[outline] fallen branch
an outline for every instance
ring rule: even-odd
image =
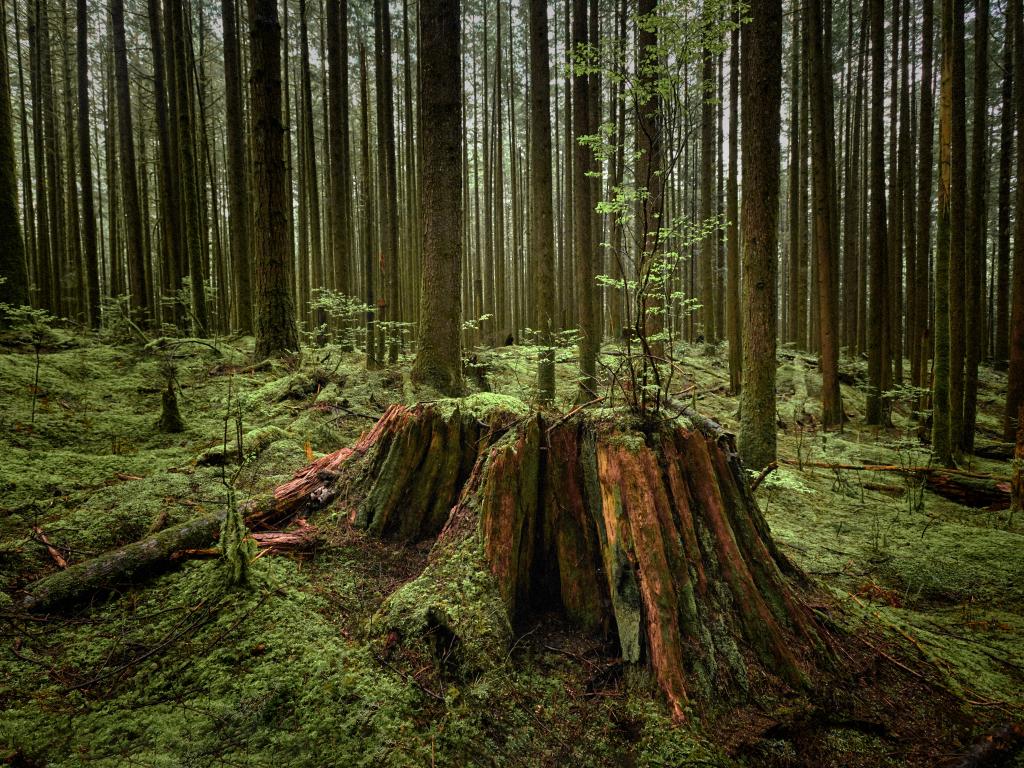
[[[759,474],[751,483],[750,489],[752,493],[756,491],[759,486],[767,477],[770,474],[778,468],[778,461],[773,461],[763,468]]]
[[[34,526],[33,529],[39,541],[46,546],[48,552],[57,565],[62,569],[67,569],[68,565],[67,561],[55,547],[51,543],[43,531],[39,526]]]

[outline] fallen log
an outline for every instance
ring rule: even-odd
[[[999,460],[1008,461],[1014,458],[1015,444],[1012,442],[995,442],[976,446],[974,452],[974,456],[978,458],[983,458],[991,460]]]
[[[45,577],[30,586],[23,604],[28,610],[41,611],[73,604],[85,597],[116,584],[122,584],[145,574],[161,564],[169,562],[177,552],[207,545],[216,539],[225,515],[221,512],[196,518],[166,529],[146,538],[74,565]]]
[[[217,539],[226,514],[222,511],[199,517],[159,531],[142,539],[44,577],[29,586],[23,604],[30,611],[43,611],[74,606],[86,597],[114,586],[127,584],[182,558],[180,554],[188,550],[207,550]],[[352,449],[344,448],[317,460],[298,471],[290,481],[277,488],[270,498],[259,498],[242,503],[243,518],[249,529],[278,529],[296,517],[304,517],[327,505],[334,497],[333,481],[337,475],[337,469],[352,453]],[[277,548],[286,546],[286,539],[278,539]]]
[[[943,497],[969,507],[996,511],[1010,508],[1010,479],[999,478],[983,473],[935,467],[888,465],[865,465],[811,461],[800,462],[790,459],[779,459],[783,463],[793,466],[811,467],[838,470],[885,472],[922,477],[927,489]]]

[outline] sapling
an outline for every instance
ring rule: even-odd
[[[39,389],[39,381],[41,365],[41,349],[56,340],[52,325],[57,318],[45,310],[24,306],[14,306],[0,302],[0,313],[6,318],[8,326],[14,331],[25,336],[34,351],[35,362],[33,383],[31,389],[32,398],[30,423],[34,425]]]

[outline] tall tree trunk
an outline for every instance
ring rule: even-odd
[[[252,284],[252,266],[250,256],[250,206],[246,160],[246,136],[243,106],[240,43],[235,0],[221,0],[224,46],[225,104],[228,209],[230,229],[230,246],[235,327],[241,334],[251,334],[253,329]]]
[[[781,124],[780,117],[782,66],[782,0],[753,0],[750,5],[751,23],[745,24],[741,33],[742,109],[743,265],[743,378],[741,398],[740,453],[748,467],[760,468],[768,465],[776,457],[776,421],[775,386],[777,319],[776,275],[777,269],[777,230]]]
[[[887,273],[888,259],[884,147],[884,101],[885,97],[884,46],[884,0],[869,0],[870,32],[872,58],[870,188],[870,287],[868,335],[868,389],[866,419],[868,424],[880,425],[886,418],[882,397],[888,381],[889,358],[887,352],[887,311],[889,284]]]
[[[181,264],[181,211],[178,202],[178,179],[175,148],[170,128],[166,66],[166,55],[159,0],[149,0],[147,4],[154,71],[153,87],[155,116],[160,154],[159,159],[160,215],[162,223],[162,292],[165,298],[174,298],[168,319],[181,327],[184,321],[183,308],[175,298],[182,275]]]
[[[1009,357],[1009,325],[1010,319],[1009,302],[1010,298],[1009,281],[1011,220],[1011,180],[1013,172],[1014,134],[1014,89],[1023,86],[1014,82],[1015,43],[1011,0],[1011,13],[1007,16],[1004,33],[1003,78],[1001,98],[1000,146],[998,192],[995,318],[995,342],[993,359],[997,368],[1006,369]]]
[[[306,0],[299,0],[300,24],[300,88],[301,92],[300,119],[300,130],[304,138],[302,145],[302,182],[307,202],[308,228],[311,286],[317,289],[324,288],[323,238],[321,216],[319,184],[316,159],[316,141],[313,115],[307,4]],[[323,311],[317,311],[314,315],[314,327],[318,327],[324,323]],[[309,316],[309,306],[299,308],[301,316]]]
[[[373,176],[371,167],[370,128],[370,112],[365,44],[361,40],[359,45],[360,89],[360,104],[362,187],[361,192],[363,205],[362,230],[363,268],[366,312],[366,369],[373,369],[378,366],[383,350],[378,350],[376,332],[375,258],[376,254],[375,199],[373,192]]]
[[[861,153],[862,143],[864,64],[867,46],[867,14],[862,11],[861,33],[856,68],[852,113],[851,137],[848,148],[848,168],[846,182],[843,187],[844,205],[843,289],[844,301],[842,320],[843,328],[842,339],[849,355],[854,355],[858,348],[858,328],[859,308],[861,303],[860,288],[861,279],[860,270],[861,255],[860,250],[861,234],[860,230],[861,190]]]
[[[77,0],[76,7],[77,104],[78,108],[77,123],[77,132],[80,169],[84,255],[88,304],[88,321],[91,328],[98,329],[101,321],[100,302],[99,261],[90,136],[90,111],[88,61],[88,13],[86,0]]]
[[[935,338],[933,385],[933,418],[932,441],[933,452],[940,463],[947,466],[952,464],[956,442],[952,429],[951,407],[962,407],[962,402],[956,405],[951,384],[951,369],[953,365],[962,365],[962,359],[951,359],[951,288],[953,288],[951,266],[955,249],[952,230],[952,217],[954,181],[954,140],[953,136],[955,89],[955,18],[958,0],[943,0],[941,24],[942,57],[940,95],[939,134],[939,169],[937,247],[935,263]]]
[[[27,31],[29,44],[30,73],[32,112],[32,134],[33,162],[35,171],[34,184],[38,202],[35,207],[37,240],[35,251],[35,274],[38,285],[38,303],[40,307],[53,311],[53,277],[50,259],[49,232],[49,214],[47,188],[51,181],[48,177],[45,162],[42,97],[40,36],[39,23],[39,1],[35,0],[28,9]]]
[[[706,48],[702,53],[703,62],[701,77],[701,173],[700,218],[703,223],[709,221],[715,214],[714,166],[715,154],[715,124],[716,102],[720,95],[715,93],[714,55]],[[714,283],[715,277],[714,260],[717,237],[707,235],[701,243],[701,256],[700,267],[701,285],[700,298],[702,306],[702,322],[705,341],[710,344],[716,344]],[[714,23],[709,16],[704,23]]]
[[[175,111],[178,172],[179,177],[178,190],[183,216],[184,229],[182,243],[185,253],[184,261],[188,268],[192,307],[192,331],[197,336],[205,335],[210,331],[205,291],[203,249],[203,233],[201,227],[199,174],[197,168],[194,120],[191,103],[187,28],[185,24],[185,9],[181,3],[170,2],[170,22],[168,26],[169,52],[173,74],[174,99],[172,105]]]
[[[111,10],[114,51],[122,199],[126,228],[126,243],[128,255],[128,287],[132,307],[140,316],[145,324],[149,322],[148,292],[145,280],[145,254],[136,161],[125,33],[123,0],[111,0]]]
[[[16,306],[29,304],[29,280],[19,216],[17,196],[18,192],[13,134],[13,116],[9,95],[11,91],[7,45],[6,17],[4,13],[0,13],[0,21],[4,22],[0,27],[0,277],[5,278],[0,284],[0,302]],[[6,322],[6,318],[0,318],[0,325]],[[0,2],[0,12],[4,3]]]
[[[919,154],[917,194],[916,246],[917,250],[915,260],[919,277],[918,288],[915,292],[914,328],[909,342],[913,345],[912,364],[912,384],[924,388],[928,386],[926,369],[930,350],[929,337],[934,335],[934,328],[930,334],[928,321],[929,305],[928,277],[931,257],[932,188],[934,165],[933,59],[934,17],[932,0],[922,0],[923,11],[922,22],[921,83],[918,150]]]
[[[1016,213],[1014,235],[1014,258],[1011,312],[1010,351],[1007,396],[1004,424],[1004,439],[1010,441],[1014,439],[1018,428],[1017,420],[1020,407],[1024,402],[1024,184],[1019,183],[1024,177],[1024,122],[1024,13],[1021,6],[1021,0],[1010,0],[1010,17],[1014,33],[1014,102],[1018,141],[1016,168],[1017,172]]]
[[[328,114],[328,134],[327,139],[330,162],[331,254],[335,288],[345,294],[353,294],[351,255],[351,221],[352,215],[350,169],[349,130],[348,28],[348,0],[327,0]]]
[[[967,454],[973,454],[977,412],[978,378],[980,360],[985,347],[985,322],[983,300],[983,290],[986,267],[987,210],[985,197],[988,189],[988,167],[987,156],[989,141],[987,126],[988,94],[989,0],[976,0],[975,7],[974,104],[970,186],[968,193],[966,245],[965,370],[963,405],[963,424],[959,448]]]
[[[463,235],[462,166],[462,89],[459,0],[419,0],[420,82],[422,86],[418,101],[422,147],[421,162],[422,185],[421,190],[423,272],[421,285],[419,342],[412,374],[413,381],[428,385],[448,395],[459,395],[462,390],[461,332],[462,239]]]
[[[596,361],[599,342],[594,309],[594,279],[592,239],[592,222],[593,204],[591,198],[592,185],[587,175],[591,169],[590,149],[579,141],[580,137],[586,135],[590,121],[590,92],[587,75],[574,67],[572,83],[573,176],[574,255],[576,264],[576,290],[578,296],[580,379],[578,399],[581,403],[591,400],[596,396]],[[573,0],[572,43],[577,50],[588,42],[586,0]],[[645,4],[651,0],[642,0],[638,11],[643,14],[653,10],[653,2],[649,9]]]
[[[821,0],[809,0],[807,7],[808,50],[812,133],[813,176],[817,278],[820,361],[822,376],[822,421],[825,428],[842,427],[843,411],[838,374],[839,344],[837,324],[838,314],[833,303],[834,246],[835,210],[833,203],[834,175],[833,161],[835,147],[828,146],[833,140],[829,118],[832,62],[831,51],[825,46],[828,36],[823,27],[825,19]]]
[[[533,283],[535,315],[533,321],[538,331],[541,350],[537,376],[538,402],[549,403],[554,399],[555,389],[553,334],[555,321],[552,186],[552,159],[550,78],[547,6],[546,0],[530,0],[529,7],[530,177],[529,247],[534,266],[534,278]]]
[[[738,151],[740,56],[740,26],[738,16],[731,40],[729,96],[729,124],[728,133],[729,151],[726,212],[727,226],[727,331],[729,350],[730,392],[734,395],[740,394],[742,382],[742,339],[740,285],[740,260],[738,190]]]
[[[789,223],[788,340],[802,348],[805,344],[804,329],[805,308],[801,302],[802,292],[800,277],[803,253],[801,248],[803,215],[801,208],[801,158],[802,154],[801,117],[801,43],[800,24],[801,14],[794,0],[792,14],[791,101],[789,128],[789,142],[790,156],[788,174],[789,203],[788,208]]]
[[[950,76],[950,189],[950,229],[948,286],[949,336],[949,411],[951,452],[958,453],[963,436],[964,394],[966,343],[966,304],[967,252],[966,248],[967,200],[966,92],[964,25],[964,0],[952,0],[952,8],[943,8],[951,23],[949,49],[944,50],[944,69],[949,56]]]
[[[383,311],[378,314],[378,321],[397,322],[401,320],[399,304],[399,277],[396,162],[390,13],[387,0],[373,0],[376,59],[378,155],[380,164],[380,255],[384,280],[385,301],[377,304]],[[399,334],[395,327],[388,332],[387,354],[389,363],[397,362]]]
[[[252,118],[252,164],[254,219],[261,225],[254,229],[254,252],[256,293],[256,357],[260,359],[297,350],[298,342],[289,276],[291,269],[286,210],[288,199],[285,183],[281,79],[281,28],[278,19],[277,0],[248,0],[250,35],[250,99]]]

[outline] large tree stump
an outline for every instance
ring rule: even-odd
[[[622,426],[625,417],[579,415],[551,423],[540,414],[499,407],[482,414],[450,402],[393,407],[361,441],[341,470],[338,501],[353,524],[381,536],[412,542],[435,538],[425,573],[390,596],[375,620],[390,639],[442,638],[446,661],[469,673],[506,654],[513,626],[534,611],[558,609],[584,632],[608,634],[616,641],[625,662],[647,662],[677,717],[682,717],[688,699],[728,701],[745,697],[755,674],[800,687],[807,683],[822,645],[812,618],[800,599],[803,580],[774,547],[768,528],[753,499],[730,436],[699,418],[685,427],[677,422],[646,430]]]

